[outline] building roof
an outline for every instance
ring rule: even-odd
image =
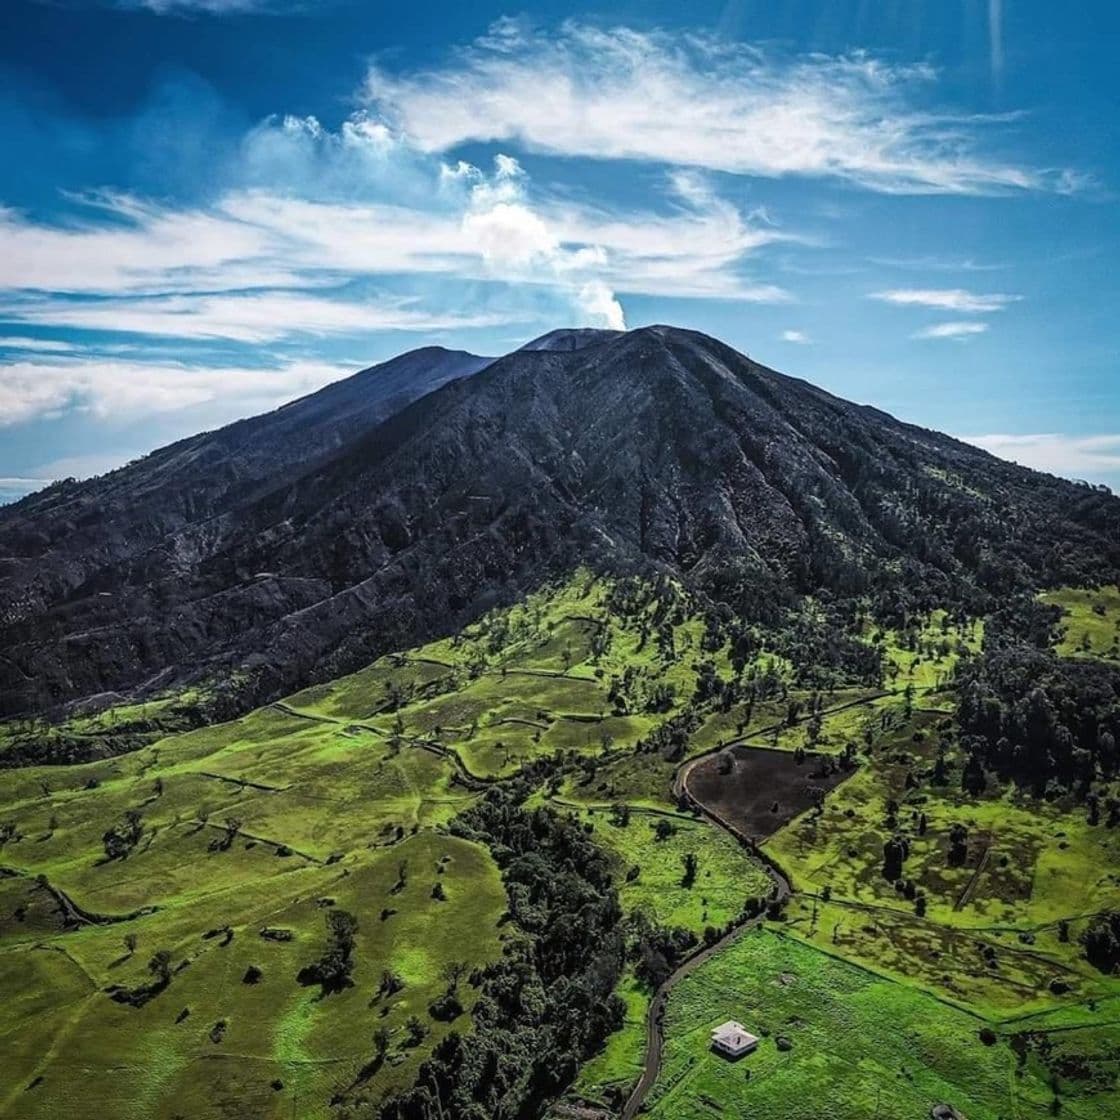
[[[757,1044],[759,1039],[748,1031],[742,1024],[736,1021],[730,1020],[711,1030],[711,1042],[731,1050],[740,1050]]]

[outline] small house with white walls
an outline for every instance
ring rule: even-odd
[[[711,1031],[711,1043],[714,1050],[730,1058],[738,1058],[755,1050],[759,1043],[758,1037],[748,1032],[744,1026],[736,1021],[727,1021]]]

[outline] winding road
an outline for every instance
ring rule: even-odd
[[[764,920],[766,910],[736,925],[717,941],[700,949],[685,959],[657,989],[648,1009],[646,1021],[646,1049],[642,1074],[622,1109],[621,1120],[632,1120],[641,1109],[660,1072],[664,1040],[663,1021],[665,1006],[673,988],[698,967]],[[744,740],[737,740],[708,749],[684,761],[675,772],[672,784],[673,796],[688,803],[705,819],[726,832],[758,858],[771,880],[770,901],[783,902],[792,894],[792,886],[784,871],[744,833],[697,797],[689,787],[689,778],[696,766],[712,755]],[[870,704],[891,693],[881,691],[868,696],[823,710],[822,715]],[[755,732],[750,739],[759,740],[776,728],[768,727]]]
[[[648,1009],[646,1023],[646,1050],[642,1074],[622,1109],[621,1120],[632,1120],[641,1109],[660,1072],[664,1039],[663,1024],[664,1010],[670,993],[678,983],[706,961],[765,919],[765,909],[760,913],[739,923],[715,943],[701,948],[684,960],[656,991]],[[784,722],[760,729],[748,737],[740,737],[708,749],[684,761],[673,775],[672,790],[675,797],[688,803],[705,819],[725,831],[758,859],[771,880],[770,901],[784,902],[792,894],[792,884],[782,868],[749,837],[698,798],[689,787],[689,778],[698,764],[727,747],[755,743],[788,724]],[[822,717],[856,707],[866,706],[902,690],[896,688],[882,690],[820,710]],[[808,717],[802,716],[793,723],[802,724]]]
[[[666,1003],[673,988],[693,971],[763,920],[766,912],[765,907],[759,914],[737,924],[717,941],[700,949],[685,959],[657,989],[647,1011],[646,1026],[646,1046],[643,1070],[621,1112],[621,1120],[633,1120],[642,1107],[660,1072],[664,1040],[663,1021]],[[790,896],[792,888],[789,880],[777,865],[757,849],[755,845],[734,826],[701,802],[690,790],[687,780],[696,765],[723,747],[721,746],[698,755],[684,762],[677,770],[673,782],[673,792],[692,806],[707,820],[724,830],[759,858],[771,881],[770,901],[783,902]]]

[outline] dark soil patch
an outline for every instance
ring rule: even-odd
[[[700,761],[688,775],[688,790],[697,801],[746,836],[756,841],[765,839],[802,812],[813,807],[819,791],[827,793],[852,773],[834,768],[835,761],[826,756],[807,754],[801,761],[791,752],[738,745],[726,748]],[[725,774],[726,762],[720,763],[729,754],[733,763]]]

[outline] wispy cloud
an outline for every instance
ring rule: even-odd
[[[1009,305],[1021,299],[1020,295],[1001,293],[976,293],[963,289],[893,289],[870,293],[870,298],[897,305],[914,306],[961,313],[985,313],[1003,310]]]
[[[43,224],[13,210],[0,210],[0,292],[10,293],[0,312],[9,322],[251,342],[271,341],[288,335],[431,329],[525,321],[525,301],[513,297],[474,316],[428,306],[407,295],[355,301],[346,286],[356,280],[380,277],[430,283],[442,278],[538,288],[569,304],[585,325],[619,327],[624,320],[615,292],[765,302],[788,302],[790,294],[777,285],[753,281],[742,271],[743,260],[769,244],[798,238],[728,203],[698,172],[676,172],[664,180],[664,209],[617,210],[537,193],[516,160],[500,154],[489,173],[462,161],[452,166],[417,154],[361,113],[336,133],[328,133],[312,118],[289,118],[253,132],[254,171],[285,169],[302,183],[317,158],[328,184],[374,191],[374,198],[344,199],[237,187],[206,207],[173,208],[124,194],[104,192],[82,196],[68,221]],[[378,197],[386,163],[400,167],[410,184],[409,203]]]
[[[12,336],[6,337],[0,336],[0,350],[14,350],[53,353],[62,353],[71,352],[77,348],[72,343],[61,340]]]
[[[247,343],[273,342],[302,335],[312,337],[382,331],[425,332],[491,326],[517,320],[508,314],[435,312],[415,306],[415,301],[389,296],[379,299],[357,300],[294,292],[270,291],[126,298],[88,301],[29,299],[0,304],[0,318],[30,324],[202,340],[223,339]]]
[[[1072,174],[1029,167],[982,152],[984,135],[1009,119],[934,110],[926,105],[938,73],[928,65],[899,65],[862,53],[789,57],[695,33],[683,35],[623,28],[597,29],[569,21],[557,31],[539,32],[519,21],[503,20],[472,45],[455,53],[445,65],[404,74],[373,66],[365,86],[369,103],[422,150],[443,152],[469,141],[517,143],[532,151],[604,159],[630,159],[764,177],[799,176],[847,180],[872,190],[890,193],[992,194],[1013,190],[1072,190],[1077,180]]]
[[[282,361],[270,366],[210,366],[179,362],[134,361],[92,357],[81,360],[25,360],[4,365],[0,379],[0,427],[75,409],[118,420],[174,411],[223,400],[242,414],[276,406],[352,372],[349,367],[314,361]]]
[[[806,345],[811,343],[811,339],[804,331],[793,329],[787,329],[782,331],[780,337],[782,341],[789,343]]]
[[[217,15],[281,13],[300,10],[309,6],[305,0],[107,0],[111,6],[126,9],[144,9],[160,15],[188,15],[201,13]]]
[[[1115,481],[1120,475],[1120,433],[1081,435],[1052,433],[1016,434],[995,433],[959,437],[1003,458],[1043,471],[1068,477]]]
[[[942,340],[965,341],[988,330],[988,323],[981,321],[971,320],[967,321],[953,321],[936,324],[920,329],[911,336],[915,339],[926,340]]]
[[[984,262],[969,258],[927,255],[912,257],[868,257],[869,262],[876,265],[905,270],[959,272],[977,272],[1000,271],[1008,268],[1009,264],[994,262]]]

